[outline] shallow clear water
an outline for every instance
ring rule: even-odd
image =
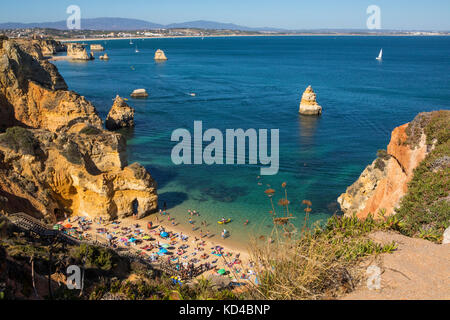
[[[215,222],[223,216],[234,219],[228,227],[235,239],[246,239],[249,230],[256,235],[268,233],[270,203],[264,193],[268,185],[277,190],[275,200],[281,199],[281,184],[287,181],[289,197],[297,218],[295,223],[300,227],[304,217],[300,201],[307,199],[313,202],[312,220],[326,219],[338,209],[335,199],[357,179],[364,167],[374,160],[377,150],[385,148],[395,127],[413,119],[418,112],[450,108],[450,37],[306,37],[250,37],[190,39],[157,39],[133,40],[135,45],[130,45],[129,40],[101,41],[111,59],[107,62],[98,60],[86,63],[55,62],[70,87],[93,102],[102,117],[106,116],[117,94],[127,98],[134,89],[145,88],[151,93],[147,100],[130,99],[129,104],[136,109],[136,129],[127,132],[130,162],[139,162],[146,166],[158,183],[161,203],[166,202],[171,213],[183,224],[187,224],[187,209],[197,209],[211,225],[210,230],[218,233],[220,226]],[[186,128],[193,132],[194,120],[202,120],[204,129],[255,128],[280,129],[280,173],[257,180],[260,173],[258,166],[174,166],[171,161],[171,151],[175,144],[171,140],[172,130]],[[312,85],[324,110],[320,118],[299,116],[298,111],[301,94],[308,85]],[[163,49],[170,60],[163,63],[154,63],[153,56],[157,48]],[[384,48],[384,59],[381,63],[375,60],[380,48]],[[136,43],[141,53],[134,53]],[[242,227],[248,218],[251,225]]]

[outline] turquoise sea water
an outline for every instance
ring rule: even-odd
[[[130,99],[128,103],[136,109],[136,129],[127,131],[129,160],[146,166],[158,183],[161,205],[166,202],[170,212],[183,224],[187,224],[187,209],[195,209],[203,215],[198,220],[207,220],[213,233],[221,230],[216,221],[223,216],[234,219],[228,227],[234,239],[246,239],[249,233],[256,235],[268,233],[270,203],[264,193],[268,185],[277,190],[275,201],[282,197],[281,183],[287,182],[290,201],[296,217],[295,223],[300,227],[304,217],[300,201],[307,199],[313,202],[312,220],[326,219],[338,209],[336,200],[358,177],[364,168],[375,159],[377,150],[386,148],[393,128],[412,120],[418,112],[450,108],[450,37],[312,37],[254,37],[133,40],[135,45],[129,45],[129,40],[96,41],[104,46],[111,60],[76,63],[65,61],[55,62],[70,88],[93,102],[104,120],[116,95],[127,97],[136,88],[146,88],[151,95],[145,100]],[[175,166],[171,161],[171,151],[176,143],[171,142],[172,131],[178,128],[188,128],[192,133],[195,120],[202,120],[204,129],[280,129],[280,173],[257,180],[260,173],[258,166]],[[299,116],[298,110],[302,92],[311,84],[324,111],[320,118]],[[152,59],[157,48],[163,49],[170,60],[158,64]],[[374,59],[383,47],[384,59],[381,63]],[[242,225],[247,218],[251,222],[247,228]],[[141,52],[135,54],[136,44]]]

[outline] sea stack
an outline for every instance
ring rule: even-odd
[[[135,89],[131,95],[132,98],[147,98],[149,95],[146,90],[147,89],[136,89],[136,91]]]
[[[108,130],[116,130],[127,127],[134,127],[135,123],[134,122],[134,116],[135,110],[126,103],[120,96],[116,96],[114,103],[107,117],[105,125]]]
[[[109,57],[107,53],[106,53],[98,58],[101,60],[109,60]]]
[[[314,91],[311,86],[308,86],[308,87],[303,94],[302,99],[300,104],[300,108],[299,113],[303,115],[321,115],[322,113],[322,107],[317,103],[316,99],[316,95]]]
[[[67,45],[67,56],[73,60],[77,60],[86,61],[93,60],[94,58],[92,54],[88,54],[85,48],[82,44],[76,43],[70,43],[68,44]]]
[[[165,55],[164,51],[160,49],[159,49],[155,52],[155,56],[154,59],[157,61],[164,61],[168,60],[166,56]]]
[[[98,44],[93,44],[90,46],[90,50],[93,51],[104,51],[104,47],[102,45]]]

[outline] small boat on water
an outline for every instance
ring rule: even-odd
[[[381,49],[381,50],[378,57],[375,59],[381,61],[383,56],[383,49]]]
[[[137,53],[139,53],[140,52],[138,48],[137,49],[137,45],[135,51]]]
[[[231,222],[231,219],[226,219],[228,220],[222,220],[218,221],[218,224],[223,224],[221,225],[227,224]]]

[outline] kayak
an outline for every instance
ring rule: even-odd
[[[231,219],[229,219],[225,221],[218,221],[218,224],[227,224],[231,222]]]

